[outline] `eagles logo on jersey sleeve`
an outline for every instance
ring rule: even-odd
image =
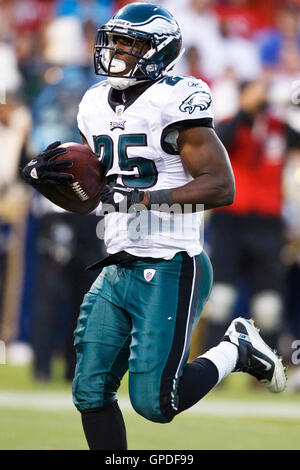
[[[211,104],[212,100],[211,101],[211,96],[209,92],[202,90],[198,90],[190,95],[183,101],[179,107],[180,111],[184,112],[188,112],[190,114],[194,113],[197,109],[198,107],[200,111],[202,111],[207,110]]]
[[[168,77],[164,79],[167,86],[171,84],[172,90],[168,97],[168,102],[165,104],[162,116],[162,124],[163,128],[161,142],[163,150],[168,153],[174,154],[178,154],[177,141],[180,129],[195,127],[209,127],[213,128],[213,120],[212,99],[210,90],[207,84],[201,80],[198,80],[193,77]]]

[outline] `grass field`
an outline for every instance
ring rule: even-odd
[[[274,395],[261,388],[252,388],[250,378],[243,374],[232,374],[221,387],[218,387],[193,408],[175,418],[172,423],[163,425],[149,422],[136,414],[131,408],[127,394],[127,378],[124,379],[120,392],[120,405],[123,410],[127,429],[129,449],[175,450],[190,449],[300,449],[300,393],[289,394],[285,392],[278,395]],[[63,381],[61,365],[58,361],[54,368],[54,378],[50,383],[40,384],[33,381],[31,377],[30,368],[5,365],[0,367],[0,419],[2,431],[0,435],[0,449],[87,449],[81,426],[80,415],[72,406],[70,391],[71,385]]]

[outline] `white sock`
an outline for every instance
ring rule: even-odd
[[[236,365],[238,358],[238,347],[231,343],[223,340],[220,344],[212,348],[202,355],[200,357],[206,358],[210,360],[217,367],[219,375],[217,384],[225,377],[233,371]]]

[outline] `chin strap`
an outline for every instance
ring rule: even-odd
[[[108,80],[112,88],[119,90],[124,90],[136,84],[137,82],[138,81],[134,78],[124,78],[112,77],[108,77]]]
[[[119,90],[124,90],[132,86],[149,81],[149,79],[142,80],[138,80],[135,78],[128,78],[108,77],[108,80],[112,88]]]

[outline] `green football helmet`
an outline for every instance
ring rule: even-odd
[[[97,75],[107,76],[112,87],[119,89],[125,89],[140,81],[151,80],[157,80],[171,70],[181,55],[182,38],[179,26],[173,16],[166,10],[158,5],[138,2],[127,5],[121,9],[110,19],[108,23],[101,26],[98,31],[94,51],[94,59],[95,71]],[[114,35],[119,37],[130,38],[130,49],[127,53],[118,48],[114,40]],[[135,62],[128,74],[120,75],[126,68],[126,63],[119,57],[125,54],[135,57]],[[137,40],[139,45],[137,50]]]

